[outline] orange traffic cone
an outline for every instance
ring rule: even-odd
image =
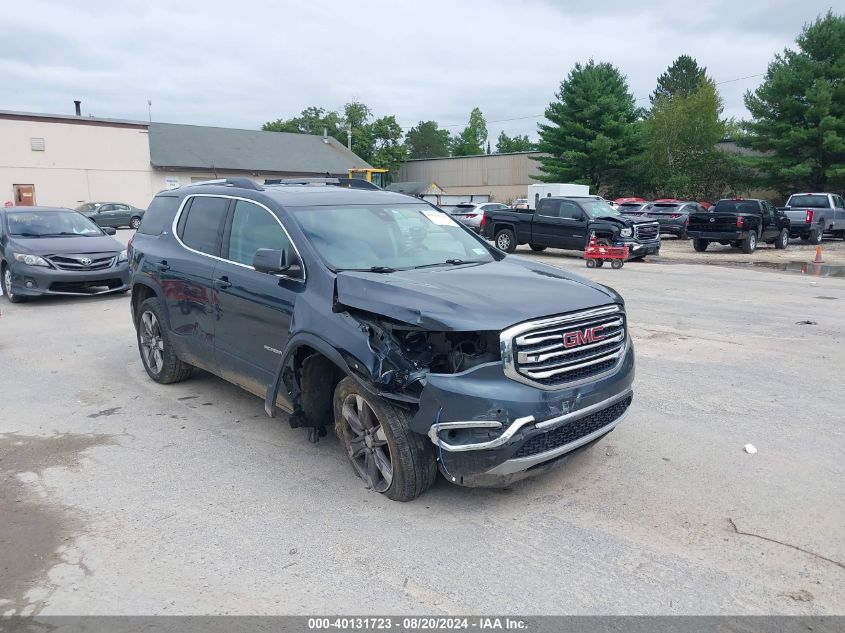
[[[816,251],[815,258],[813,263],[823,263],[822,256],[822,249],[821,245],[818,245]]]

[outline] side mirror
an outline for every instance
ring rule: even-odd
[[[117,232],[115,228],[111,227],[103,227],[102,229],[105,234],[110,236],[114,236]]]
[[[256,271],[268,274],[288,273],[290,277],[299,277],[301,273],[301,265],[295,257],[289,262],[287,261],[288,257],[287,251],[283,250],[269,249],[258,249],[255,254],[253,262],[253,267]]]

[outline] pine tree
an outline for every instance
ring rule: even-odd
[[[798,51],[786,49],[771,62],[763,82],[755,91],[746,93],[745,104],[752,116],[752,121],[746,125],[748,135],[740,140],[742,144],[770,155],[749,160],[753,165],[764,172],[766,184],[785,194],[799,190],[824,191],[845,189],[845,17],[829,12],[805,27],[797,39]]]
[[[440,129],[435,121],[420,121],[417,126],[410,129],[406,136],[409,158],[415,159],[434,158],[449,156],[450,135],[448,130]]]
[[[677,94],[687,97],[697,91],[701,83],[706,77],[706,68],[700,67],[695,59],[687,55],[680,55],[673,63],[657,80],[657,87],[650,97],[650,101],[653,106],[656,99],[661,96],[669,98]]]
[[[631,162],[638,153],[638,136],[635,123],[640,113],[628,88],[626,78],[612,64],[589,61],[586,65],[576,64],[562,83],[556,101],[552,102],[544,112],[548,123],[539,124],[540,141],[537,149],[547,155],[535,158],[540,163],[538,179],[547,182],[569,182],[589,184],[595,193],[614,185],[627,177],[626,173],[631,167]]]

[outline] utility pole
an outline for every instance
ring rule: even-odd
[[[347,123],[347,145],[349,150],[351,151],[352,149],[352,128],[351,123]]]

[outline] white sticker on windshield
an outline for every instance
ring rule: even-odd
[[[435,224],[447,226],[457,226],[457,223],[450,217],[444,213],[432,210],[423,210],[422,213]]]
[[[483,255],[487,252],[482,248],[474,248],[472,249],[475,255]]]

